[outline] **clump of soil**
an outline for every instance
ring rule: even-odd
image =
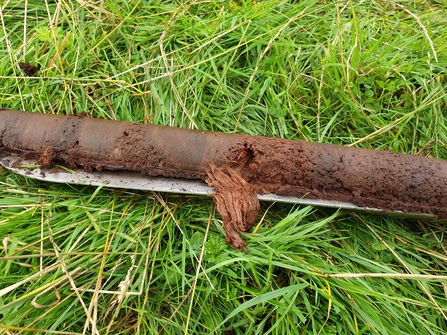
[[[210,168],[207,172],[208,177],[205,181],[217,191],[213,196],[218,212],[222,215],[223,227],[226,232],[226,242],[232,245],[237,249],[245,248],[246,242],[239,237],[239,232],[245,232],[250,230],[256,221],[260,208],[260,206],[255,187],[248,183],[240,174],[240,172],[227,166],[221,167],[216,167],[214,163],[210,163]]]
[[[26,63],[19,63],[19,68],[23,70],[26,75],[26,76],[31,77],[35,76],[40,69],[40,65],[35,66],[25,62]]]
[[[254,136],[218,133],[72,116],[64,116],[7,110],[0,110],[0,153],[18,152],[27,155],[37,155],[42,166],[49,166],[55,161],[63,162],[70,167],[82,167],[86,170],[123,170],[138,171],[146,175],[206,180],[216,190],[214,200],[223,220],[228,242],[236,248],[243,248],[245,244],[237,233],[249,230],[256,221],[259,205],[255,195],[269,193],[349,202],[360,206],[394,211],[433,214],[441,218],[447,218],[447,161],[431,158],[332,145]]]
[[[53,161],[57,155],[56,154],[52,148],[48,148],[39,156],[38,160],[38,164],[43,168],[47,168],[53,165]]]

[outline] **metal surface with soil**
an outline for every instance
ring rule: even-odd
[[[332,145],[254,136],[227,134],[90,118],[79,116],[64,116],[5,110],[0,110],[0,150],[4,156],[17,152],[25,157],[38,159],[42,167],[49,167],[55,162],[63,162],[70,168],[82,167],[85,171],[102,170],[123,170],[136,171],[146,175],[205,180],[217,190],[214,198],[228,232],[227,240],[239,249],[245,244],[234,237],[233,231],[248,231],[255,221],[259,205],[254,195],[272,193],[282,196],[306,197],[312,199],[335,200],[360,206],[395,211],[433,214],[442,219],[447,217],[447,161],[438,159]],[[228,180],[236,183],[231,187],[223,187],[230,184]]]

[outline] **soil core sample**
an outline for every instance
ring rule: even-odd
[[[257,194],[273,193],[277,194],[349,202],[359,206],[395,211],[433,214],[442,219],[447,217],[447,161],[431,158],[333,145],[255,136],[211,132],[99,119],[77,116],[65,116],[8,110],[0,110],[0,156],[17,153],[38,158],[41,165],[47,167],[56,162],[63,162],[70,168],[81,167],[87,171],[104,169],[138,171],[145,175],[206,180],[216,190],[214,200],[223,220],[223,225],[227,232],[227,241],[237,248],[243,248],[246,244],[237,233],[249,230],[256,221],[259,210]]]

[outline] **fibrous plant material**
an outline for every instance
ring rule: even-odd
[[[255,195],[269,193],[350,202],[359,206],[406,212],[434,214],[441,218],[447,218],[447,161],[438,159],[333,145],[255,136],[228,134],[90,118],[81,116],[64,116],[5,110],[0,110],[0,151],[7,155],[13,152],[36,157],[42,165],[49,166],[55,162],[62,162],[71,167],[82,167],[86,170],[125,170],[138,171],[146,175],[206,180],[216,191],[214,197],[217,209],[222,216],[227,234],[227,241],[237,248],[243,248],[245,244],[236,233],[249,230],[256,220],[260,205]]]
[[[231,244],[237,249],[245,248],[245,241],[242,240],[238,233],[244,231],[249,231],[256,221],[260,208],[260,206],[255,187],[249,183],[241,176],[239,171],[228,166],[216,167],[214,163],[210,163],[210,169],[207,171],[208,175],[206,182],[215,189],[214,199],[217,209],[222,216],[223,226],[226,232],[226,242]]]

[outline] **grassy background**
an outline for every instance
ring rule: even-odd
[[[435,157],[447,158],[446,137],[447,1],[216,1],[21,1],[4,1],[0,13],[0,107],[58,114],[88,113],[95,117],[340,144]],[[35,182],[0,169],[0,333],[9,334],[135,334],[439,334],[447,330],[447,254],[445,240],[446,226],[299,206],[263,203],[260,219],[252,232],[245,234],[250,252],[236,251],[226,245],[220,219],[209,198],[113,190]],[[35,77],[27,77],[19,67],[21,61],[41,66]]]

